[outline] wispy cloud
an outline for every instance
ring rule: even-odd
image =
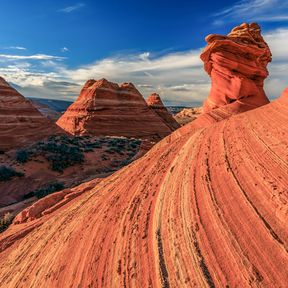
[[[40,54],[29,55],[25,56],[26,55],[20,55],[4,54],[0,54],[0,59],[15,60],[61,60],[65,59],[65,57],[53,56],[52,55]]]
[[[63,52],[64,53],[69,51],[70,50],[66,47],[62,47],[64,48],[61,48],[61,52]]]
[[[77,3],[77,4],[69,6],[66,7],[59,10],[57,11],[65,13],[70,13],[84,7],[85,6],[87,5],[84,3]]]
[[[213,15],[214,19],[214,25],[221,25],[228,22],[247,22],[251,21],[272,22],[279,22],[288,21],[288,2],[281,0],[242,0],[231,6],[224,9]]]
[[[20,46],[7,46],[9,47],[4,47],[4,49],[9,50],[27,50],[27,48]]]

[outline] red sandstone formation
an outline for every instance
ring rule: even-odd
[[[97,184],[75,187],[68,195],[65,191],[40,201],[19,215],[12,226],[0,236],[0,278],[4,287],[175,287],[285,287],[288,282],[288,252],[287,210],[288,162],[287,151],[288,89],[279,100],[254,110],[240,114],[203,129],[192,128],[195,121],[179,129],[156,145],[144,157]],[[63,199],[58,205],[55,196]]]
[[[31,103],[30,101],[26,99],[6,82],[3,78],[0,77],[0,150],[7,150],[21,146],[46,137],[50,135],[62,133],[61,129],[54,124],[40,113]]]
[[[70,106],[62,117],[58,120],[57,124],[66,131],[74,135],[114,136],[122,136],[131,137],[154,140],[158,140],[170,134],[172,130],[159,116],[148,107],[143,97],[132,83],[126,83],[119,85],[103,79],[98,81],[92,80],[87,81],[82,90],[77,100]]]
[[[169,128],[173,131],[179,128],[180,126],[177,122],[173,117],[171,113],[167,110],[162,101],[159,95],[160,94],[154,93],[148,97],[146,101],[149,107],[161,117]]]
[[[195,120],[202,114],[203,110],[203,108],[201,107],[196,107],[192,108],[185,108],[175,115],[174,117],[176,120],[181,126],[191,122]]]
[[[205,69],[212,79],[212,87],[208,98],[204,104],[204,113],[217,108],[225,106],[225,110],[233,114],[249,110],[268,103],[269,101],[265,94],[263,87],[264,80],[268,76],[267,65],[271,60],[271,53],[268,46],[262,37],[259,25],[255,23],[249,24],[245,23],[233,29],[227,36],[217,35],[210,35],[206,37],[207,46],[201,55],[201,58],[204,62]]]
[[[198,287],[286,287],[288,282],[288,247],[287,212],[288,160],[287,151],[288,92],[288,88],[279,99],[267,105],[221,121],[236,112],[242,112],[246,109],[254,107],[247,99],[237,100],[215,109],[209,109],[194,121],[178,129],[153,147],[145,156],[100,182],[92,182],[48,196],[25,210],[17,216],[12,226],[0,236],[0,277],[3,287]],[[255,100],[256,94],[250,98]]]

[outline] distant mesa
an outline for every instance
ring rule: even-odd
[[[0,76],[0,150],[4,151],[31,143],[51,135],[65,133],[51,121],[45,117],[33,106],[29,100],[28,100],[13,88]]]
[[[147,99],[146,101],[149,107],[155,112],[162,118],[168,127],[170,127],[171,130],[175,130],[180,127],[180,126],[176,120],[174,119],[172,115],[167,109],[164,105],[158,93],[152,93]]]
[[[205,69],[211,78],[212,82],[211,90],[208,98],[204,104],[204,113],[219,108],[224,113],[233,114],[246,111],[263,105],[269,103],[269,101],[263,89],[264,80],[268,75],[267,65],[271,60],[271,51],[261,35],[261,30],[259,25],[255,23],[248,24],[244,23],[236,27],[226,36],[213,34],[206,37],[207,45],[200,57],[203,60]]]
[[[153,140],[157,141],[170,134],[175,128],[164,121],[154,110],[149,108],[144,98],[132,83],[124,83],[119,85],[103,79],[97,81],[92,79],[87,81],[77,99],[67,110],[64,114],[57,122],[60,127],[72,135],[114,136],[122,136]]]
[[[175,120],[181,125],[185,125],[195,120],[202,114],[203,110],[203,108],[201,107],[194,107],[190,108],[185,108],[178,113],[174,116]]]

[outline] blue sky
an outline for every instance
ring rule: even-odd
[[[246,22],[257,22],[261,25],[264,36],[271,48],[274,62],[269,66],[270,76],[266,84],[267,93],[271,98],[276,97],[287,84],[285,77],[288,71],[288,39],[288,0],[196,1],[172,0],[120,1],[113,0],[99,1],[64,1],[30,0],[24,1],[16,0],[12,1],[2,0],[0,23],[0,74],[15,85],[26,96],[74,100],[82,85],[89,78],[104,78],[117,82],[133,82],[145,96],[154,91],[159,92],[167,104],[187,104],[202,101],[209,93],[210,80],[203,70],[199,55],[205,44],[205,36],[211,33],[226,34],[236,25]]]

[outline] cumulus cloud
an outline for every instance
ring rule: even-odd
[[[284,29],[284,28],[271,31],[263,35],[270,48],[272,52],[272,62],[268,68],[270,76],[268,78],[265,83],[265,89],[267,94],[270,98],[274,98],[279,96],[286,87],[288,87],[288,82],[287,78],[288,72],[288,55],[287,51],[288,43],[288,27]]]
[[[266,22],[279,22],[288,21],[288,2],[281,0],[242,0],[224,9],[213,15],[214,19],[214,25],[223,25],[224,23],[231,22],[257,21]]]
[[[80,9],[81,8],[85,6],[87,6],[83,3],[77,3],[77,4],[65,7],[65,8],[58,10],[60,12],[66,13],[70,13]]]

